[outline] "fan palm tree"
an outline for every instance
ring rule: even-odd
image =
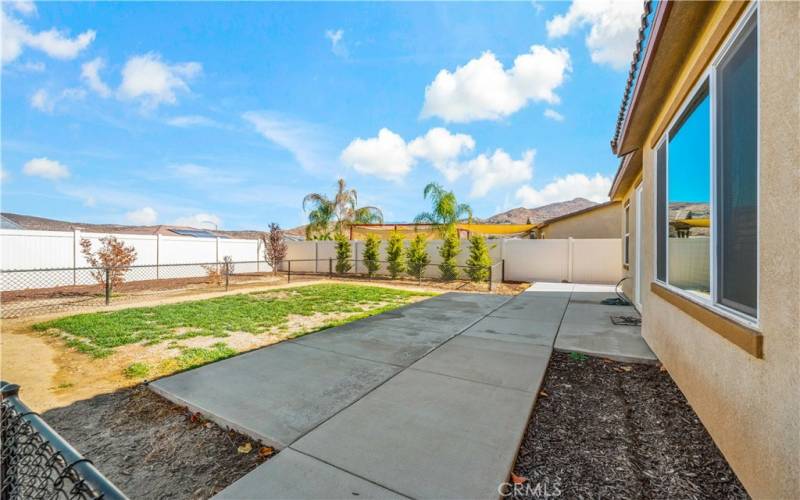
[[[458,203],[455,194],[451,191],[446,191],[442,186],[437,183],[429,183],[424,190],[424,199],[430,198],[432,203],[432,211],[421,213],[415,217],[414,222],[419,223],[430,224],[435,227],[442,236],[446,235],[450,231],[454,229],[456,223],[465,218],[471,221],[472,217],[472,210],[469,205],[462,203]]]
[[[342,233],[353,224],[383,223],[383,214],[379,208],[372,206],[358,207],[358,197],[356,189],[348,188],[344,179],[339,179],[337,183],[337,191],[332,199],[321,193],[310,193],[303,198],[303,209],[308,211],[309,223],[306,229],[306,238],[331,239],[334,233]]]

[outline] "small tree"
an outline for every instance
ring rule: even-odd
[[[489,249],[485,239],[478,235],[470,237],[470,248],[466,271],[468,275],[473,282],[478,282],[487,281],[489,274],[489,266],[491,266],[491,260],[489,254]]]
[[[107,236],[100,239],[101,247],[93,252],[91,241],[82,237],[80,243],[81,251],[90,267],[97,268],[91,271],[93,278],[102,286],[106,286],[106,270],[108,270],[108,275],[112,288],[121,285],[124,281],[124,276],[137,257],[135,248],[127,245],[113,236]]]
[[[407,270],[410,275],[421,281],[425,268],[429,263],[430,259],[427,253],[427,239],[423,234],[418,233],[406,250],[405,258]]]
[[[347,273],[352,268],[351,257],[351,248],[350,241],[341,233],[335,233],[336,249],[336,269],[337,273],[342,274]]]
[[[365,246],[363,254],[363,260],[367,270],[368,277],[372,278],[380,266],[379,259],[380,240],[374,233],[367,236],[365,242]]]
[[[388,241],[386,253],[387,253],[388,269],[390,276],[394,279],[405,271],[405,262],[403,248],[403,236],[397,231],[393,231]]]
[[[261,240],[264,247],[264,255],[265,261],[273,268],[273,274],[277,274],[278,268],[287,255],[288,249],[284,238],[284,234],[279,225],[273,222],[268,225],[269,231],[261,235]]]
[[[219,263],[215,264],[205,265],[202,266],[206,272],[209,284],[220,286],[225,283],[225,277],[233,274],[235,266],[231,256],[225,256],[221,265]]]
[[[460,252],[460,242],[456,230],[452,229],[446,233],[439,251],[442,261],[438,266],[441,273],[441,278],[447,281],[456,279],[458,276],[458,271],[456,258]]]

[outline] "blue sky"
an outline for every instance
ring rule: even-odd
[[[209,219],[228,229],[263,228],[273,220],[288,228],[304,222],[300,199],[309,191],[332,192],[339,175],[358,190],[362,203],[381,206],[388,221],[406,221],[428,207],[421,195],[424,185],[434,180],[452,189],[482,217],[516,206],[534,206],[582,195],[602,202],[618,163],[609,146],[639,22],[641,2],[568,2],[472,3],[9,3],[3,3],[2,132],[2,210],[86,222],[199,224]]]

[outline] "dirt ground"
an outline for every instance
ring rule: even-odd
[[[542,498],[548,495],[566,498],[639,498],[648,499],[749,498],[742,486],[700,421],[668,374],[657,366],[620,363],[596,358],[554,353],[539,397],[518,455],[514,470],[517,482],[514,498]]]
[[[174,498],[178,499],[209,498],[274,455],[274,450],[237,433],[225,430],[169,402],[141,385],[134,388],[124,389],[75,402],[65,407],[45,412],[42,416],[58,432],[96,466],[106,477],[131,498],[141,499]]]

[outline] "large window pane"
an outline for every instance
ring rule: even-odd
[[[667,146],[665,141],[659,148],[657,152],[656,165],[656,185],[657,189],[656,202],[656,242],[657,252],[656,277],[658,281],[666,282],[666,264],[667,260],[666,253],[667,217],[666,174]]]
[[[710,296],[710,104],[708,90],[706,86],[694,98],[690,105],[670,132],[667,157],[667,188],[669,219],[667,254],[667,271],[670,284],[705,297]]]
[[[719,225],[718,268],[718,296],[721,303],[752,315],[756,315],[757,292],[757,42],[754,16],[730,53],[719,67],[717,77],[717,212]]]

